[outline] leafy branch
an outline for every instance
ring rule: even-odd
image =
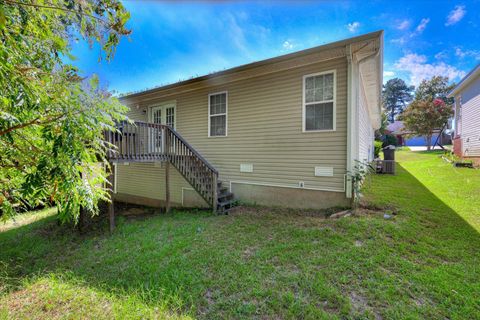
[[[69,8],[55,6],[51,5],[43,5],[35,3],[31,3],[21,2],[10,0],[4,0],[7,4],[25,6],[30,7],[47,9],[56,10],[77,14],[89,17],[95,19],[104,24],[108,26],[110,24],[109,23],[101,18],[94,15],[79,11],[75,10],[67,9]]]

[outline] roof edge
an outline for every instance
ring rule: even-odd
[[[479,64],[471,70],[456,86],[456,87],[451,90],[448,94],[448,97],[452,97],[467,85],[473,80],[475,76],[480,76],[480,64]]]
[[[383,37],[383,30],[376,31],[364,34],[354,37],[348,38],[318,46],[266,59],[237,66],[224,70],[178,82],[130,94],[124,95],[119,97],[120,100],[125,100],[136,97],[177,87],[197,82],[214,78],[219,76],[231,74],[237,72],[242,71],[261,66],[307,55],[321,51],[341,47],[349,44],[366,40],[377,37]]]

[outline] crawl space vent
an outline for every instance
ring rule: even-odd
[[[317,167],[319,166],[315,167],[315,176],[325,176],[329,177],[333,176],[333,167]]]

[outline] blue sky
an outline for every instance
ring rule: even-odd
[[[79,66],[84,75],[98,74],[108,88],[123,93],[141,90],[268,58],[383,29],[385,34],[384,81],[397,76],[416,86],[422,79],[438,74],[445,75],[458,82],[462,76],[480,62],[480,0],[467,1],[365,1],[333,2],[295,1],[236,2],[222,1],[186,2],[124,1],[125,5],[131,13],[130,27],[133,31],[129,39],[124,38],[118,47],[114,60],[110,62],[98,61],[99,53],[98,48],[91,49],[83,42],[72,45],[77,59],[74,63]]]

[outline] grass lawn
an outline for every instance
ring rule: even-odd
[[[365,201],[372,206],[393,208],[398,213],[391,219],[384,219],[382,212],[337,219],[324,219],[319,215],[283,210],[245,208],[228,216],[217,216],[204,212],[178,212],[139,219],[119,219],[117,231],[111,236],[100,228],[83,235],[56,225],[51,211],[29,214],[15,224],[11,222],[0,226],[0,318],[96,318],[195,318],[212,319],[235,318],[353,318],[390,319],[421,318],[480,319],[480,170],[456,169],[439,159],[436,153],[415,153],[403,151],[396,154],[399,162],[397,176],[372,176],[365,185]]]

